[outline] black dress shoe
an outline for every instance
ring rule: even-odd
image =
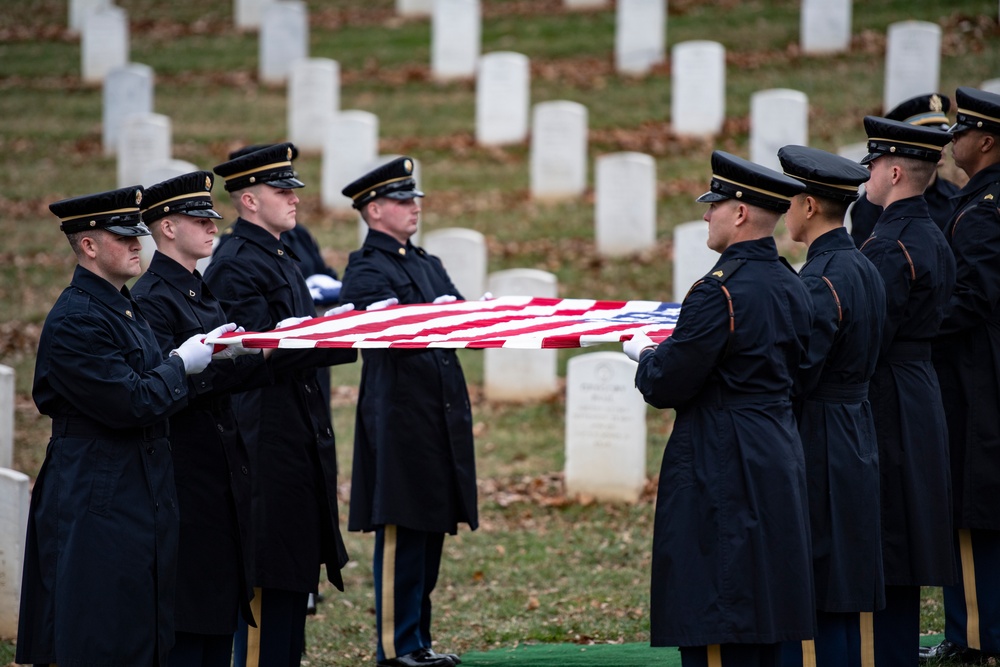
[[[462,661],[458,655],[453,653],[443,653],[443,654],[433,651],[433,649],[424,649],[431,655],[435,657],[441,657],[446,658],[451,661],[451,665],[458,665],[462,663]]]
[[[980,650],[968,648],[944,639],[940,644],[932,647],[920,647],[919,654],[919,662],[926,664],[984,664],[984,656]]]
[[[421,648],[408,654],[391,659],[378,662],[376,667],[452,667],[455,663],[450,659],[442,655],[434,653],[429,649]]]

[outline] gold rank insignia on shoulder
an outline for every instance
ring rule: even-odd
[[[987,194],[984,198],[984,200],[993,200],[994,198],[995,197],[991,194]]]
[[[719,270],[714,272],[713,271],[712,275],[718,277],[723,277],[724,273],[723,271]]]

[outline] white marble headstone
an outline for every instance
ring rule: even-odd
[[[114,68],[126,65],[129,60],[130,45],[128,17],[126,11],[120,8],[110,5],[89,13],[85,19],[81,39],[82,67],[82,80],[87,83],[97,83],[102,82],[107,73]]]
[[[782,168],[776,154],[780,148],[787,145],[808,145],[808,97],[800,91],[785,89],[771,89],[756,92],[751,97],[750,144],[750,161],[780,172]]]
[[[124,66],[115,68],[108,72],[103,82],[102,100],[103,104],[102,135],[104,155],[109,156],[116,152],[119,130],[125,118],[131,115],[154,113],[154,74],[152,68],[143,64],[131,63]]]
[[[530,188],[532,199],[557,200],[579,197],[586,190],[588,135],[588,113],[586,107],[576,102],[560,100],[535,104],[533,111],[530,151]]]
[[[306,58],[297,61],[293,64],[289,82],[287,115],[290,141],[301,151],[322,151],[324,142],[324,127],[332,114],[339,112],[340,98],[340,68],[338,62],[327,58]]]
[[[860,142],[841,146],[837,151],[838,155],[859,163],[868,153],[867,142]]]
[[[145,170],[149,165],[170,160],[172,152],[172,130],[170,118],[164,115],[153,113],[149,114],[133,114],[124,119],[119,132],[117,158],[117,177],[118,187],[125,187],[141,183]]]
[[[608,0],[564,0],[563,5],[567,10],[574,10],[593,9],[606,7],[608,3]]]
[[[557,360],[556,349],[527,350],[494,348],[484,350],[484,392],[488,399],[521,402],[545,398],[553,395],[558,391]],[[495,296],[524,296],[557,298],[558,287],[556,276],[548,272],[532,269],[511,269],[490,274],[487,283],[487,290]]]
[[[720,43],[711,41],[689,41],[676,44],[672,47],[671,70],[671,122],[673,132],[680,136],[713,136],[721,131],[725,120],[726,98],[726,76],[725,49]]]
[[[440,258],[454,285],[466,300],[480,299],[486,291],[486,283],[488,251],[486,240],[483,234],[475,230],[463,228],[446,228],[429,232],[424,235],[422,246],[427,252]]]
[[[980,89],[984,91],[996,94],[1000,94],[1000,78],[996,78],[988,80],[982,82]]]
[[[477,62],[481,52],[481,10],[479,0],[435,0],[432,19],[431,75],[435,80],[446,80],[460,78],[473,78],[476,73]]]
[[[937,24],[923,21],[903,21],[889,25],[887,36],[883,108],[888,111],[906,99],[938,90],[941,52],[941,28]]]
[[[308,10],[304,0],[273,0],[261,6],[261,22],[259,40],[259,78],[262,83],[273,84],[286,83],[291,73],[292,64],[298,60],[308,57],[309,42]]]
[[[665,60],[665,41],[667,18],[667,0],[618,0],[616,13],[615,54],[616,69],[619,73],[640,75],[646,73],[655,65]]]
[[[708,247],[708,223],[704,221],[694,221],[676,225],[673,231],[673,302],[681,303],[693,284],[707,274],[718,261],[720,254]]]
[[[321,193],[323,206],[328,209],[350,212],[353,208],[351,199],[341,194],[342,189],[371,169],[370,165],[376,162],[378,154],[379,126],[378,116],[370,112],[358,110],[347,110],[332,116],[326,125],[322,160]]]
[[[569,496],[585,495],[600,500],[635,502],[641,495],[646,479],[646,403],[635,387],[636,364],[622,353],[606,351],[579,355],[569,359],[567,370],[565,423],[565,475],[566,491]]]
[[[261,7],[269,0],[233,0],[234,23],[237,28],[243,30],[255,30],[260,28],[261,22]]]
[[[477,143],[481,145],[502,145],[522,142],[527,138],[530,101],[530,70],[528,58],[522,54],[510,52],[495,52],[481,56],[479,63],[476,87],[476,122],[475,129]]]
[[[803,53],[817,54],[843,52],[849,50],[851,39],[852,5],[853,0],[802,0],[800,20],[800,45]]]
[[[621,152],[598,157],[596,161],[595,190],[595,234],[598,253],[605,256],[619,256],[651,249],[656,244],[656,163],[650,155],[634,152]]]
[[[11,469],[0,468],[0,637],[13,638],[17,636],[19,607],[23,562],[28,518],[30,481],[27,475]]]
[[[396,13],[402,16],[414,17],[429,16],[433,13],[434,0],[396,0]]]
[[[13,464],[14,425],[15,409],[15,372],[13,368],[0,364],[0,468],[10,468]]]
[[[112,5],[112,0],[69,0],[68,22],[68,26],[71,32],[80,32],[84,27],[86,20],[90,13],[97,10],[103,9]]]

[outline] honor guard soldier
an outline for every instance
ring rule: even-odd
[[[623,344],[627,355],[638,362],[636,385],[650,406],[676,409],[676,421],[663,458],[655,517],[652,564],[650,635],[652,646],[680,646],[682,666],[768,667],[777,664],[781,642],[813,638],[815,599],[812,579],[805,463],[790,396],[800,365],[805,359],[813,316],[810,294],[791,268],[778,254],[772,231],[793,197],[805,189],[801,182],[729,154],[713,152],[711,189],[697,200],[708,204],[709,247],[723,254],[714,268],[688,291],[674,333],[658,346],[642,333]]]
[[[32,395],[39,412],[52,417],[52,436],[30,500],[15,662],[22,664],[105,665],[109,667],[163,666],[174,639],[173,616],[178,527],[178,514],[166,419],[186,405],[192,389],[186,375],[200,373],[211,362],[212,347],[204,344],[202,328],[165,355],[125,283],[140,274],[140,237],[149,233],[140,216],[143,188],[136,186],[56,202],[48,207],[58,218],[78,261],[70,286],[63,291],[46,318],[39,343]],[[221,327],[208,335],[219,335],[230,328]]]
[[[471,410],[464,375],[454,350],[437,348],[416,350],[364,350],[355,432],[349,530],[375,531],[374,566],[378,665],[389,667],[447,667],[461,662],[455,654],[438,654],[431,648],[431,594],[437,581],[445,533],[456,534],[460,522],[476,529],[478,522]],[[369,309],[397,303],[443,303],[462,298],[440,261],[409,241],[417,230],[422,193],[416,189],[411,158],[401,157],[366,174],[342,189],[370,228],[362,248],[351,254],[344,275],[341,299]]]
[[[885,605],[880,532],[878,447],[867,387],[877,361],[885,314],[885,292],[878,270],[858,251],[843,224],[848,206],[858,198],[859,186],[870,178],[867,169],[843,157],[810,147],[786,146],[777,151],[784,174],[803,182],[806,191],[794,196],[784,219],[791,238],[808,246],[808,255],[799,277],[810,292],[815,312],[806,359],[801,363],[796,408],[806,464],[817,610],[817,632],[814,642],[783,646],[783,666],[856,667],[874,664],[871,633],[871,614]],[[806,659],[815,653],[815,663]]]
[[[175,617],[176,644],[169,654],[168,667],[228,667],[231,662],[233,636],[240,613],[248,623],[255,625],[250,609],[253,556],[251,538],[249,457],[237,427],[229,393],[268,383],[269,376],[260,350],[228,346],[205,371],[192,377],[194,388],[187,407],[170,418],[170,436],[180,517],[180,526]],[[210,255],[220,216],[214,209],[211,194],[214,178],[211,172],[198,170],[157,184],[145,190],[143,217],[158,247],[145,274],[136,282],[132,293],[147,317],[162,350],[167,352],[194,332],[216,327],[228,320],[222,308],[196,269],[197,261]]]
[[[936,128],[946,132],[950,125],[947,114],[951,106],[949,97],[936,93],[914,97],[904,101],[888,112],[885,117],[889,119],[929,128]],[[924,193],[932,220],[943,230],[947,224],[953,211],[954,203],[951,198],[959,191],[958,186],[940,176],[936,169]],[[883,209],[871,203],[866,194],[862,194],[849,211],[851,223],[851,237],[859,248],[870,235]]]
[[[1000,291],[1000,95],[962,86],[956,91],[957,121],[952,128],[952,153],[955,163],[971,179],[953,199],[955,213],[944,232],[957,264],[956,284],[933,352],[948,421],[955,526],[961,579],[957,585],[944,587],[946,641],[920,656],[929,660],[959,657],[965,662],[976,662],[988,656],[1000,656],[1000,513],[997,505],[1000,491]]]
[[[328,409],[317,381],[317,367],[356,361],[356,351],[347,349],[327,350],[275,350],[268,361],[275,383],[234,395],[233,401],[239,427],[249,452],[254,501],[252,515],[256,543],[253,612],[259,628],[240,623],[234,648],[235,666],[254,665],[298,665],[302,656],[307,596],[316,589],[320,563],[325,564],[328,579],[342,591],[341,569],[348,559],[339,528],[335,440]],[[225,179],[225,187],[239,216],[229,240],[216,252],[204,278],[229,317],[252,331],[266,331],[315,316],[315,307],[297,263],[279,237],[296,225],[296,189],[304,187],[292,168],[293,144],[282,143],[232,159],[215,167],[214,172]]]
[[[953,552],[947,429],[938,380],[931,361],[931,342],[938,333],[955,280],[955,262],[941,231],[930,217],[923,193],[951,135],[940,130],[869,116],[864,119],[869,152],[862,161],[872,174],[866,186],[870,201],[884,209],[871,235],[860,250],[875,265],[885,284],[887,306],[879,359],[870,385],[869,398],[873,408],[879,451],[880,485],[886,608],[874,614],[873,625],[876,664],[885,667],[912,665],[919,632],[919,587],[952,584],[956,576]]]

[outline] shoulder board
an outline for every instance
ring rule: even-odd
[[[703,280],[709,279],[724,283],[727,280],[746,263],[746,259],[740,258],[736,258],[717,266],[708,274],[704,276]]]
[[[1000,207],[1000,181],[991,184],[986,188],[979,200],[979,205],[986,205],[996,207]]]
[[[232,225],[230,225],[221,232],[222,237],[223,236],[227,236],[233,234],[233,229]]]

